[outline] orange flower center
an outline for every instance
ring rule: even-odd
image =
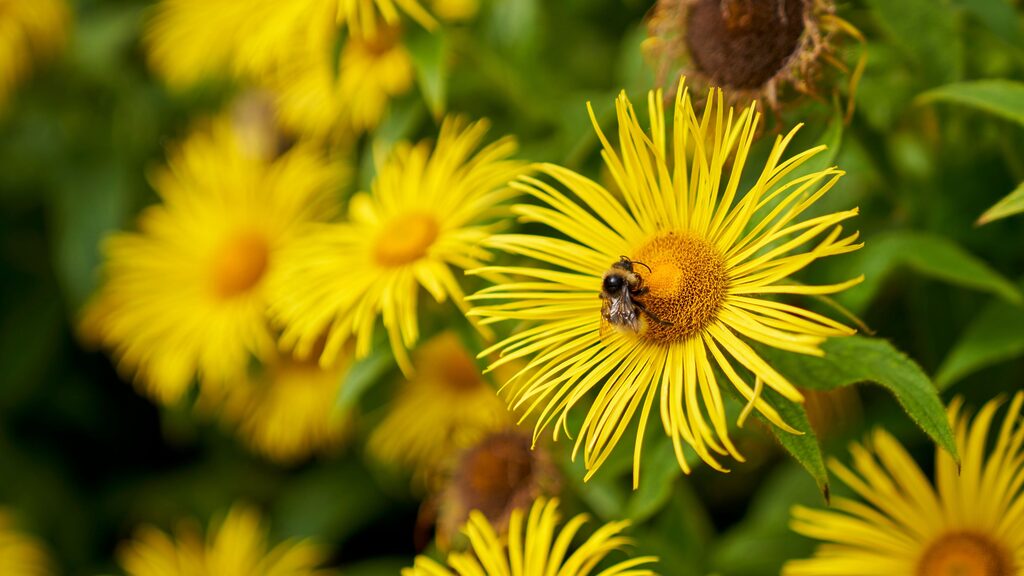
[[[681,341],[693,335],[714,320],[727,289],[727,276],[724,262],[714,245],[689,233],[669,232],[649,241],[632,255],[634,272],[639,275],[648,292],[634,298],[646,311],[641,312],[646,327],[642,333],[643,339],[666,345]]]
[[[247,232],[230,237],[216,252],[213,259],[213,289],[216,296],[226,299],[235,297],[246,292],[256,286],[264,275],[269,264],[269,247],[265,238],[259,233]]]
[[[917,565],[916,576],[1010,576],[1017,573],[1012,557],[1004,547],[983,534],[963,531],[944,534],[932,543],[922,555]]]
[[[484,383],[480,368],[475,363],[465,352],[460,349],[450,351],[443,360],[439,367],[441,378],[446,386],[453,390],[469,392],[479,390]]]
[[[394,218],[384,226],[377,238],[375,248],[375,258],[378,264],[387,267],[399,267],[413,262],[426,255],[430,247],[438,237],[440,230],[438,223],[432,216],[421,213],[413,213]]]

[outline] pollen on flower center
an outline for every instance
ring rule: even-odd
[[[696,333],[714,319],[727,289],[727,276],[723,259],[714,246],[707,241],[687,233],[671,232],[653,238],[630,256],[636,262],[641,262],[651,269],[635,263],[634,269],[642,278],[649,292],[637,298],[650,314],[645,314],[646,326],[641,338],[663,344],[669,344],[681,341]]]
[[[231,298],[246,292],[258,284],[266,271],[269,261],[269,247],[265,238],[260,233],[246,232],[234,236],[225,241],[214,254],[212,276],[214,293],[221,298]]]
[[[1000,545],[983,534],[965,531],[945,534],[933,542],[922,555],[918,563],[916,572],[916,576],[1009,576],[1017,573],[1011,555]]]
[[[694,0],[688,15],[686,42],[695,66],[716,83],[733,88],[750,89],[759,87],[781,71],[800,45],[800,39],[805,29],[804,11],[809,0]]]
[[[386,224],[377,237],[375,248],[375,257],[378,264],[387,267],[396,267],[411,263],[425,256],[429,248],[437,238],[440,230],[436,219],[429,215],[421,213],[414,213],[396,217]]]

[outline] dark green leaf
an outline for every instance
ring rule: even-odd
[[[1024,307],[1000,301],[994,301],[987,306],[970,324],[962,334],[936,373],[935,380],[940,389],[945,389],[965,377],[985,367],[1023,355],[1024,354]]]
[[[639,488],[629,496],[625,506],[625,516],[636,523],[641,523],[655,514],[667,503],[682,471],[675,457],[672,444],[669,438],[656,429],[644,450]]]
[[[827,501],[829,497],[829,478],[817,437],[811,426],[803,406],[786,399],[775,391],[765,388],[761,397],[777,411],[784,421],[803,434],[794,434],[781,429],[772,424],[757,412],[754,412],[768,427],[782,446],[810,475],[814,479],[819,491]]]
[[[958,286],[992,293],[1010,302],[1022,302],[1021,292],[1007,279],[981,260],[946,238],[928,233],[901,231],[873,237],[866,243],[865,247],[850,257],[849,269],[863,273],[866,279],[859,285],[837,296],[837,300],[856,313],[864,312],[882,287],[888,275],[897,269],[905,266],[922,275]]]
[[[958,459],[954,437],[947,418],[945,408],[934,385],[918,365],[883,339],[853,336],[831,339],[823,345],[825,357],[813,357],[760,346],[759,351],[776,369],[798,387],[817,390],[829,390],[863,382],[873,382],[889,390],[914,422],[938,444]]]
[[[930,90],[918,96],[917,102],[923,104],[938,101],[955,103],[975,108],[1010,120],[1024,126],[1024,83],[1001,79],[988,79],[950,84]]]

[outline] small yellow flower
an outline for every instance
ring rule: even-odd
[[[582,543],[572,554],[568,554],[571,542],[588,519],[586,514],[577,515],[559,530],[558,500],[537,499],[534,503],[524,524],[524,512],[520,508],[511,514],[507,541],[500,539],[484,515],[477,511],[473,512],[464,530],[472,545],[472,552],[448,554],[447,568],[424,556],[418,556],[413,567],[402,570],[402,576],[530,576],[548,574],[555,576],[588,576],[613,551],[631,544],[631,540],[621,534],[629,525],[628,521],[611,522],[601,527]],[[610,576],[649,576],[656,573],[642,566],[657,562],[657,557],[644,556],[618,562],[604,569],[600,574]]]
[[[70,19],[69,9],[64,0],[0,0],[0,109],[2,109],[14,87],[30,73],[33,60],[51,57],[63,47],[66,41]]]
[[[942,448],[935,451],[935,487],[896,439],[882,429],[875,430],[864,446],[853,445],[853,471],[837,461],[831,462],[832,471],[862,499],[834,498],[830,511],[795,507],[792,528],[805,536],[824,541],[813,558],[788,562],[781,573],[785,576],[818,576],[824,574],[839,576],[1015,576],[1024,568],[1024,424],[1021,420],[1024,392],[1013,397],[993,445],[988,442],[1000,400],[988,401],[973,420],[963,411],[961,399],[954,399],[949,408],[949,418],[956,435],[957,448],[962,457],[961,469]]]
[[[855,331],[809,310],[771,299],[775,294],[833,294],[859,282],[860,278],[831,286],[807,286],[786,279],[817,259],[857,250],[856,234],[843,237],[839,223],[856,215],[857,210],[800,218],[843,174],[835,167],[798,177],[787,175],[825,147],[820,146],[783,160],[783,152],[797,130],[777,139],[766,164],[749,190],[739,186],[759,119],[753,104],[739,113],[724,107],[721,91],[712,92],[702,117],[697,116],[682,83],[676,98],[673,132],[666,134],[661,92],[649,93],[651,133],[645,133],[625,93],[617,99],[619,151],[597,127],[605,160],[626,204],[593,181],[559,166],[543,165],[540,170],[573,193],[575,200],[542,180],[524,177],[514,186],[535,197],[539,204],[513,207],[524,221],[541,223],[567,238],[522,234],[493,236],[484,245],[535,259],[548,266],[490,267],[480,271],[522,276],[529,280],[496,285],[470,297],[475,301],[502,300],[470,311],[488,322],[528,320],[534,326],[515,334],[483,354],[502,349],[504,357],[491,367],[520,359],[530,359],[515,383],[510,403],[528,415],[539,409],[535,435],[557,419],[554,436],[567,429],[568,411],[583,401],[591,402],[574,450],[582,447],[588,478],[602,465],[639,411],[639,422],[634,455],[634,486],[638,481],[643,433],[655,403],[682,470],[689,471],[683,448],[688,445],[708,464],[722,471],[717,454],[743,460],[730,440],[717,369],[753,408],[778,427],[796,433],[759,394],[761,382],[794,403],[803,400],[798,390],[756,353],[747,340],[794,352],[820,356],[825,338],[850,335]],[[603,276],[623,255],[635,262],[634,270],[644,285],[632,294],[644,309],[625,307],[637,313],[637,328],[608,326],[602,329]]]
[[[197,132],[169,154],[168,167],[155,172],[152,181],[163,202],[144,211],[138,219],[138,232],[115,233],[104,242],[103,286],[84,315],[83,330],[87,337],[112,350],[120,366],[137,377],[144,389],[165,403],[179,399],[197,373],[206,386],[244,379],[250,357],[269,358],[277,346],[266,317],[266,284],[281,268],[279,253],[293,239],[301,224],[330,217],[336,211],[333,190],[339,174],[313,150],[300,144],[273,162],[248,156],[230,122],[220,121]]]
[[[340,58],[335,57],[332,48],[337,39],[328,37],[326,45],[310,44],[309,48],[285,65],[270,84],[277,97],[277,107],[282,125],[291,131],[318,139],[336,139],[370,130],[377,126],[386,113],[390,100],[409,91],[413,87],[414,71],[411,56],[402,43],[399,28],[386,28],[371,39],[349,37],[343,45]]]
[[[267,528],[256,509],[236,504],[219,525],[213,524],[205,541],[194,523],[182,523],[174,537],[152,526],[139,527],[131,540],[123,543],[118,551],[118,562],[129,576],[214,576],[239,575],[282,576],[326,576],[329,572],[316,568],[326,560],[325,552],[309,540],[287,541],[270,548],[267,539]]]
[[[52,563],[44,546],[38,539],[19,530],[10,511],[0,506],[0,574],[7,576],[47,576],[54,573]]]
[[[351,354],[343,354],[332,368],[326,369],[314,361],[300,361],[281,354],[276,354],[266,360],[261,369],[244,381],[230,387],[201,390],[200,403],[208,408],[220,409],[222,419],[230,425],[236,426],[239,434],[256,451],[279,463],[288,464],[303,460],[314,454],[328,452],[339,445],[345,438],[350,428],[350,414],[338,406],[338,398],[344,378],[350,366]]]
[[[426,141],[415,146],[401,143],[378,171],[370,193],[359,193],[350,201],[350,219],[345,223],[309,225],[299,242],[282,252],[282,272],[272,285],[272,312],[284,328],[282,344],[295,348],[299,357],[308,357],[323,334],[328,333],[320,363],[328,366],[351,335],[356,338],[356,357],[361,358],[369,354],[377,318],[381,316],[397,361],[407,375],[413,373],[407,351],[419,340],[417,304],[421,286],[438,302],[451,298],[462,311],[468,308],[455,270],[477,267],[491,255],[478,245],[493,232],[499,204],[513,195],[506,183],[523,171],[523,163],[507,159],[515,149],[515,140],[506,137],[475,152],[487,131],[487,122],[469,124],[451,119],[444,122],[434,151]]]
[[[493,388],[487,383],[470,354],[455,334],[446,332],[423,344],[415,353],[416,374],[405,382],[383,421],[379,424],[369,440],[368,451],[383,462],[397,464],[414,470],[418,477],[429,482],[441,471],[447,468],[460,451],[476,443],[487,433],[511,425],[509,414]]]

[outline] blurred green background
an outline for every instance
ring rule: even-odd
[[[82,348],[75,336],[76,314],[96,285],[100,239],[111,230],[130,228],[137,210],[155,200],[145,172],[162,161],[165,146],[183,136],[192,119],[221,110],[233,91],[226,83],[172,95],[147,71],[139,40],[150,2],[130,0],[77,0],[70,43],[58,59],[40,67],[0,114],[0,505],[19,510],[29,529],[47,542],[64,573],[117,573],[112,552],[140,521],[167,525],[183,515],[207,518],[240,499],[260,504],[270,514],[273,537],[312,535],[332,546],[332,563],[351,575],[392,574],[412,561],[420,494],[364,457],[365,424],[342,454],[284,469],[247,452],[232,435],[186,407],[159,409],[119,378],[106,355]],[[867,36],[867,68],[858,90],[854,119],[846,125],[828,97],[785,110],[779,120],[785,126],[806,122],[796,147],[828,142],[834,162],[847,172],[820,211],[860,206],[863,214],[852,223],[868,244],[861,252],[820,266],[807,280],[839,280],[863,270],[868,280],[839,300],[922,367],[943,390],[944,400],[961,393],[975,404],[1024,385],[1024,217],[1018,215],[976,227],[976,218],[1024,182],[1024,43],[1021,8],[1005,0],[864,0],[839,3],[836,12]],[[651,3],[638,0],[492,0],[472,24],[442,31],[445,60],[438,72],[447,109],[494,120],[493,134],[518,135],[525,159],[563,163],[597,178],[600,158],[583,103],[592,99],[603,122],[610,122],[614,95],[624,87],[636,100],[654,83],[640,53]],[[785,528],[792,503],[821,504],[813,480],[754,426],[738,435],[751,462],[724,476],[702,468],[687,478],[656,453],[668,446],[653,442],[641,491],[628,492],[628,453],[586,485],[561,449],[556,457],[567,472],[565,500],[602,518],[633,517],[639,552],[660,554],[662,574],[775,574],[784,559],[808,554],[813,545]],[[861,406],[825,437],[824,453],[844,459],[846,444],[877,423],[886,425],[927,463],[934,447],[880,387],[858,387]],[[437,133],[421,92],[399,100],[380,130],[359,142],[355,188],[372,177],[369,154],[375,142]],[[389,376],[363,402],[370,419],[395,378]],[[851,40],[839,52],[851,66],[862,48]],[[1001,82],[953,86],[988,78]]]

